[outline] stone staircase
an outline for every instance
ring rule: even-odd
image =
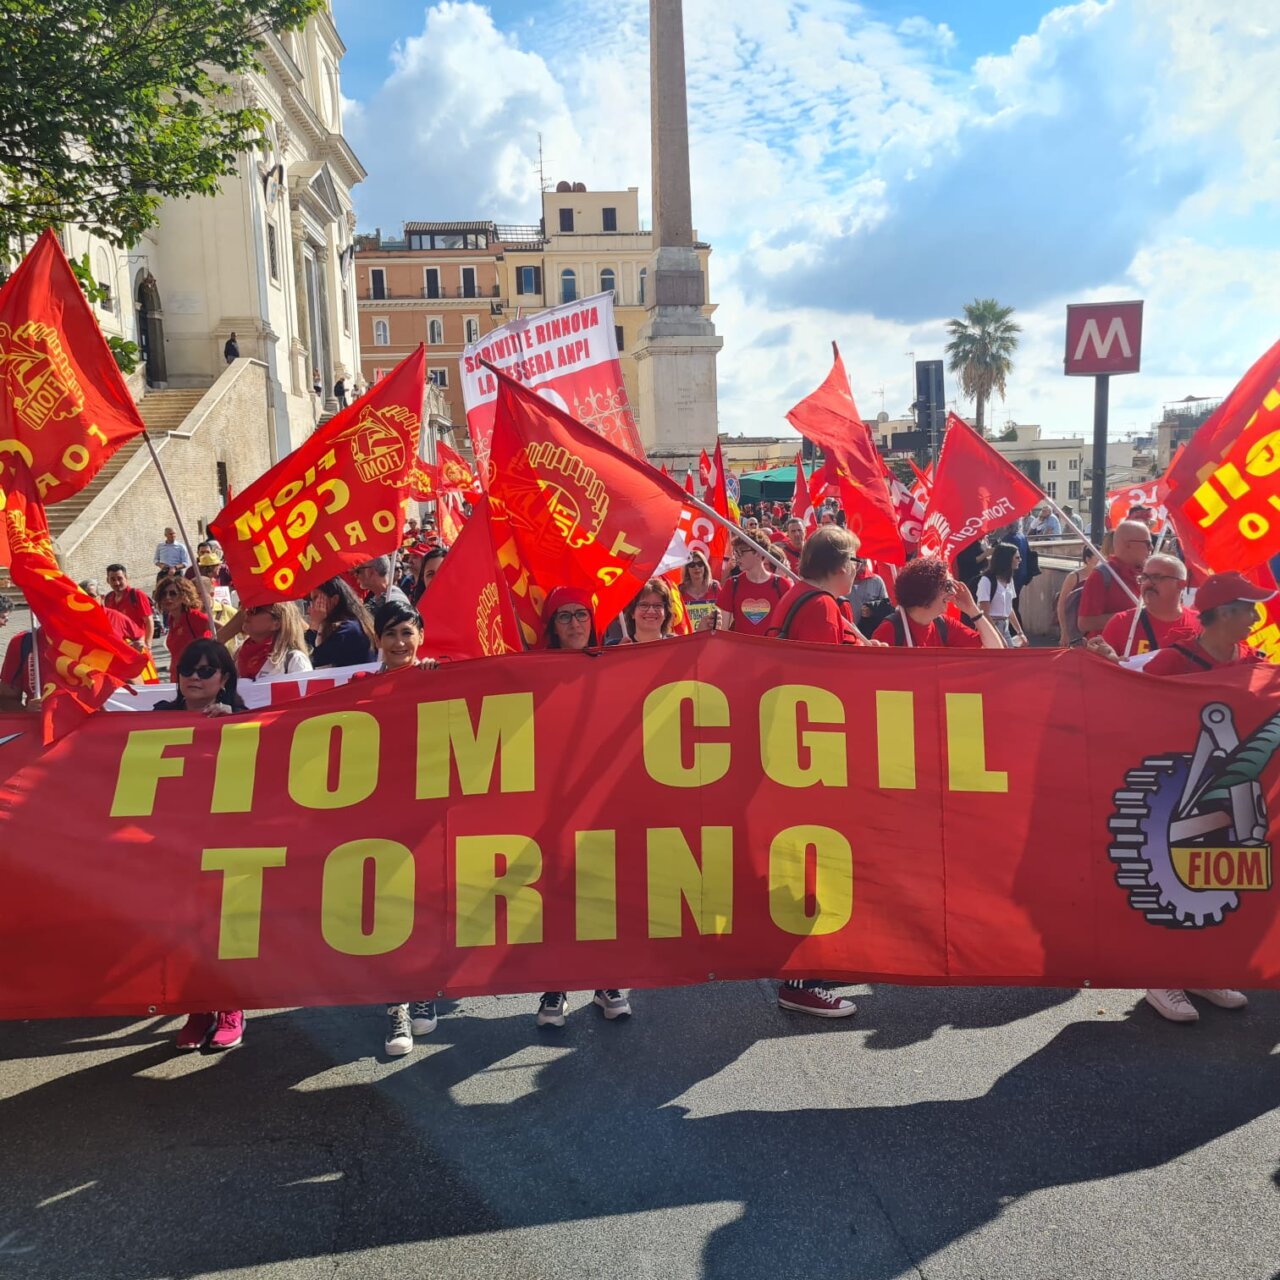
[[[145,442],[139,437],[121,447],[87,486],[74,496],[45,509],[51,534],[55,542],[136,453],[146,448]],[[158,437],[180,428],[200,400],[204,397],[208,388],[148,390],[137,407],[151,437]],[[25,606],[21,594],[14,586],[7,567],[0,567],[0,593],[9,598],[16,609]]]

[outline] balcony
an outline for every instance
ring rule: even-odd
[[[365,302],[404,301],[421,299],[438,300],[485,300],[504,297],[500,282],[489,286],[481,285],[431,289],[424,286],[415,292],[397,291],[389,288],[375,289],[368,287],[358,293],[358,301]]]

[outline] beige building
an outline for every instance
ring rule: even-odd
[[[794,464],[796,455],[802,448],[802,439],[798,434],[787,437],[757,437],[721,434],[719,440],[723,460],[727,469],[740,475],[776,466]]]

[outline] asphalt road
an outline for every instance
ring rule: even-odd
[[[857,1018],[828,1023],[778,1011],[771,982],[635,992],[631,1020],[607,1024],[579,992],[566,1029],[537,1031],[529,996],[446,1004],[438,1030],[405,1059],[385,1059],[381,1009],[326,1009],[253,1014],[243,1047],[220,1057],[174,1055],[170,1022],[85,1020],[0,1024],[0,1276],[34,1280],[231,1276],[286,1280],[381,1277],[783,1280],[805,1277],[1055,1280],[1272,1280],[1280,1269],[1280,993],[1262,993],[1243,1015],[1210,1009],[1194,1028],[1163,1023],[1130,992],[894,988],[856,989]]]

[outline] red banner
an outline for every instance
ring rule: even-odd
[[[213,720],[198,715],[98,716],[42,755],[22,716],[0,722],[0,815],[0,1018],[381,1002],[400,993],[470,994],[657,985],[777,976],[932,983],[1280,988],[1280,925],[1272,848],[1280,806],[1279,673],[1264,667],[1166,680],[1125,671],[1079,651],[845,650],[705,632],[701,635],[586,654],[532,653],[370,678],[273,709]]]
[[[1161,499],[1162,480],[1156,479],[1143,484],[1137,484],[1109,491],[1107,495],[1106,526],[1113,530],[1125,519],[1132,508],[1139,506],[1147,508],[1151,512],[1150,527],[1154,535],[1159,533],[1164,529],[1168,513]]]
[[[40,501],[49,506],[82,491],[121,444],[141,434],[145,427],[97,322],[52,230],[46,230],[0,292],[0,438],[8,443],[0,459],[0,484],[8,484],[13,459],[27,464]]]
[[[243,606],[298,599],[320,583],[400,546],[406,502],[412,493],[433,494],[434,484],[418,456],[425,383],[425,349],[421,346],[359,400],[343,410],[235,498],[210,525],[210,532],[221,542]]]
[[[1033,510],[1045,497],[1041,489],[959,419],[946,433],[930,491],[929,504],[920,539],[920,554],[937,555],[948,561],[985,533],[1009,523]]]

